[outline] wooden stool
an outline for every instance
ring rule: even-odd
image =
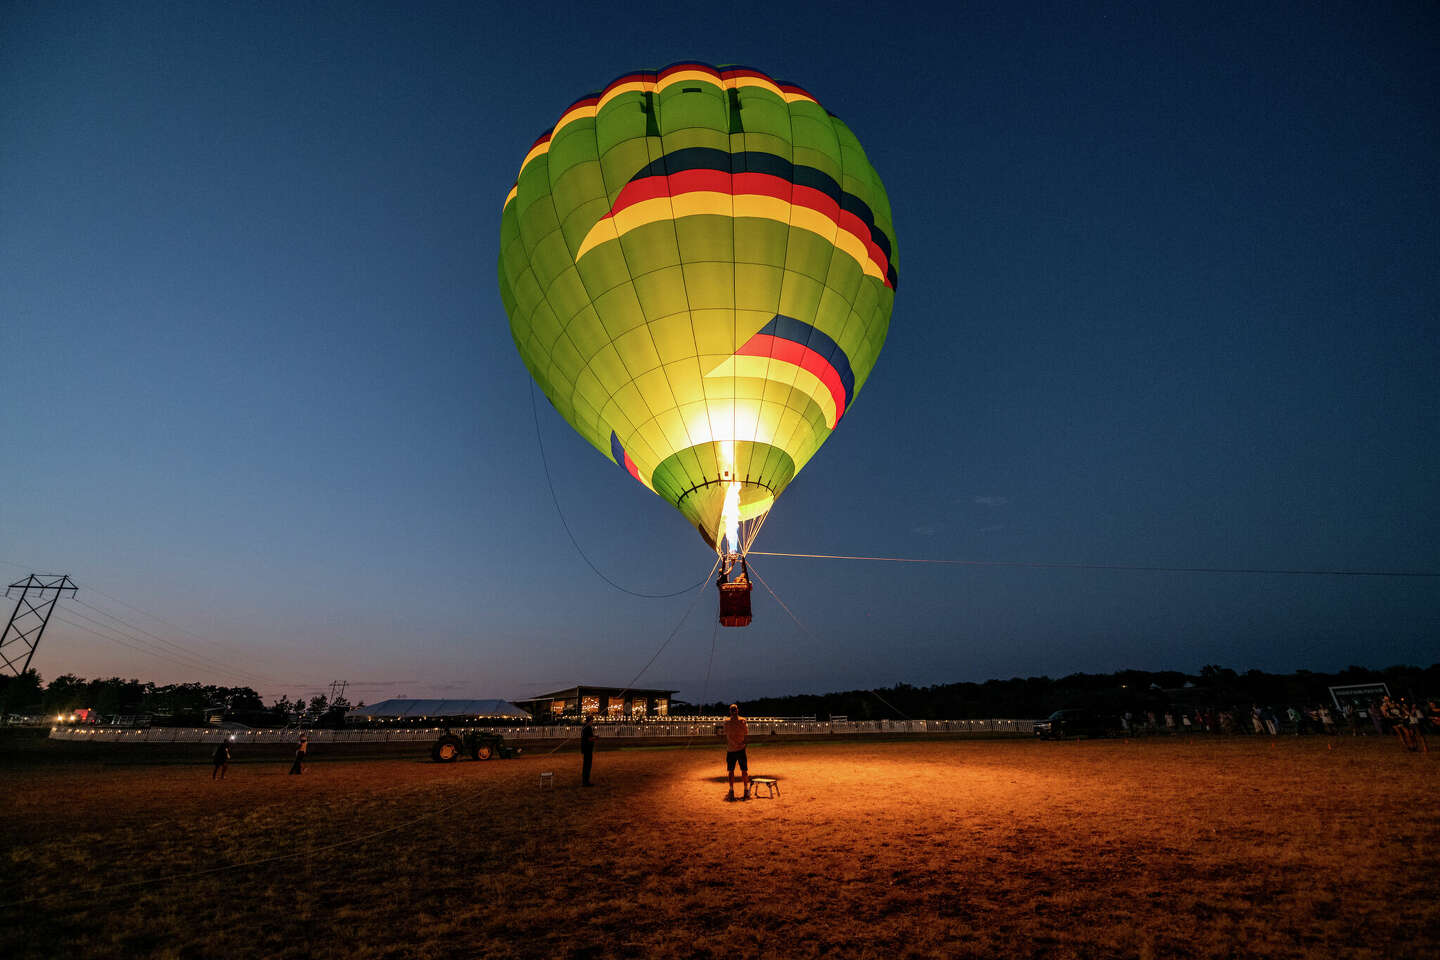
[[[762,786],[766,787],[767,791],[767,797],[773,798],[779,794],[777,779],[765,777],[751,777],[752,795],[758,798],[758,788]]]
[[[540,789],[553,789],[554,777],[553,771],[540,772]]]

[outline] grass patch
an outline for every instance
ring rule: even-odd
[[[0,797],[8,818],[0,853],[0,902],[33,900],[0,913],[0,954],[10,958],[68,956],[444,958],[457,957],[1055,957],[1415,957],[1440,955],[1440,814],[1433,798],[1440,755],[1412,755],[1381,739],[1194,739],[1061,743],[990,741],[767,743],[752,753],[752,773],[778,778],[781,797],[726,805],[722,752],[710,744],[689,750],[614,750],[596,754],[594,789],[579,788],[579,759],[574,753],[444,766],[399,759],[313,764],[304,777],[287,777],[282,761],[235,762],[226,782],[211,783],[209,766],[26,765],[2,771]],[[556,790],[537,789],[541,770],[556,771]]]

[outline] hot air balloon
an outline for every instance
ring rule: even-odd
[[[894,227],[885,189],[852,131],[805,90],[750,68],[682,62],[655,72],[629,73],[571,104],[527,152],[503,206],[498,271],[500,291],[520,357],[550,402],[578,433],[638,481],[678,509],[722,558],[722,615],[729,569],[743,558],[773,503],[839,423],[866,382],[886,337],[898,278]],[[744,577],[744,610],[728,619],[748,622],[748,577]]]

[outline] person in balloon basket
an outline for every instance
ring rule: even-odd
[[[742,774],[743,784],[743,794],[741,799],[748,800],[750,796],[750,781],[746,751],[748,736],[748,726],[744,718],[740,717],[738,704],[731,704],[729,708],[729,716],[724,723],[727,750],[726,761],[729,784],[729,790],[726,801],[734,801],[735,769],[738,763]]]
[[[580,745],[582,757],[582,786],[587,787],[592,786],[591,775],[594,747],[596,736],[592,717],[586,716],[582,725],[580,740]]]

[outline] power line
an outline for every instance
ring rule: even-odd
[[[56,614],[55,619],[73,628],[99,638],[157,658],[167,660],[189,669],[199,669],[196,665],[182,660],[174,655],[157,651],[148,647],[133,643],[77,622],[68,618],[62,614]],[[107,630],[114,629],[90,618],[85,618]]]
[[[285,687],[288,683],[193,653],[179,645],[137,627],[134,628],[163,643],[168,643],[174,650],[164,648],[153,642],[75,610],[70,609],[69,613],[110,632],[134,642],[128,643],[86,627],[62,616],[62,621],[73,627],[149,655],[170,661],[191,670],[204,671],[215,671],[238,679],[268,687]],[[134,626],[94,605],[78,601],[86,607],[127,626]],[[301,679],[293,682],[302,685],[313,682]]]
[[[89,592],[97,594],[166,626],[176,631],[183,637],[193,640],[207,643],[218,648],[223,648],[223,644],[200,637],[194,633],[156,614],[122,600],[95,587],[87,582],[84,588]]]
[[[263,681],[268,685],[281,685],[282,681],[275,678],[234,667],[228,663],[192,651],[180,644],[153,633],[105,610],[82,600],[76,599],[76,603],[96,612],[180,652],[181,654],[208,666],[212,669],[220,669],[233,674]]]
[[[220,670],[220,672],[243,680],[247,679],[254,683],[256,678],[243,672],[228,668],[219,668],[189,659],[185,655],[158,648],[140,638],[81,613],[71,611],[69,612],[111,633],[103,633],[99,630],[78,623],[61,614],[56,614],[56,619],[74,628],[100,638],[159,659],[167,660],[189,670],[206,671]]]
[[[922,564],[997,567],[1047,568],[1121,571],[1250,575],[1336,576],[1408,578],[1440,578],[1440,572],[1424,571],[1393,571],[1341,569],[1253,568],[1166,566],[1064,562],[965,560],[817,554],[752,551],[749,556]]]
[[[69,626],[159,659],[165,659],[191,670],[214,671],[266,687],[284,688],[293,683],[235,666],[230,663],[198,652],[185,645],[152,632],[101,607],[76,599],[76,603],[151,639],[147,640],[72,609],[72,614],[134,642],[127,643],[62,617],[57,618]],[[176,630],[187,639],[224,649],[222,644],[199,637],[164,618],[92,586],[87,582],[83,588]],[[31,565],[0,559],[0,563],[29,570]],[[292,682],[313,687],[319,686],[319,682],[300,679]],[[323,686],[310,692],[323,692]]]

